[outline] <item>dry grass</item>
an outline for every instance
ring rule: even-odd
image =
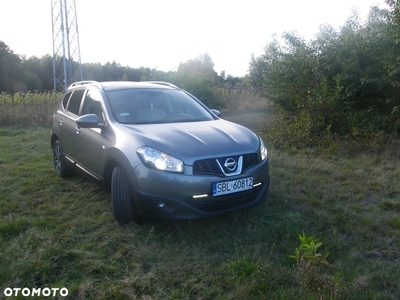
[[[10,95],[4,93],[0,94],[0,126],[11,125],[23,125],[27,126],[32,125],[40,125],[44,124],[49,125],[51,124],[52,117],[58,106],[62,97],[62,94],[49,92],[50,93],[29,93]]]

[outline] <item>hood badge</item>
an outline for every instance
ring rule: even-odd
[[[225,168],[226,168],[230,171],[234,171],[236,169],[237,163],[233,158],[230,158],[226,159],[224,164]]]

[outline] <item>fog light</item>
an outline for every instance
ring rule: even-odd
[[[168,214],[174,212],[176,210],[175,206],[171,203],[163,203],[165,202],[157,204],[157,209],[158,207],[159,212],[166,214]]]
[[[207,197],[209,195],[207,194],[202,194],[200,195],[193,195],[193,197],[194,199]]]

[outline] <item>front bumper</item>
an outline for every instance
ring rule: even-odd
[[[243,174],[232,177],[227,177],[209,176],[205,175],[199,176],[159,171],[150,169],[143,165],[139,165],[132,170],[131,178],[133,187],[133,196],[136,207],[143,214],[150,217],[168,219],[188,219],[208,217],[230,212],[250,207],[266,200],[270,182],[268,160],[248,170]],[[254,184],[252,189],[240,192],[214,197],[211,190],[212,183],[245,178],[252,176],[254,179]]]

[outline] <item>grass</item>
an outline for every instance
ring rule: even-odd
[[[69,288],[69,299],[342,299],[400,299],[400,158],[385,151],[355,155],[322,155],[313,150],[295,151],[269,150],[271,185],[268,200],[262,205],[232,214],[208,219],[183,221],[155,221],[145,220],[143,224],[118,225],[112,218],[110,195],[93,183],[78,175],[63,180],[54,176],[49,138],[50,127],[46,125],[26,126],[2,126],[0,130],[0,299],[6,287],[53,288]],[[312,278],[289,257],[299,245],[298,236],[302,231],[322,242],[320,253],[328,253],[329,266],[324,264]],[[271,114],[262,110],[250,111],[223,111],[224,116],[247,125],[261,133]]]

